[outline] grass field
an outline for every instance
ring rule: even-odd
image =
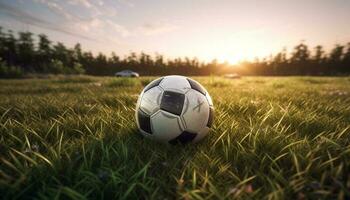
[[[166,145],[147,140],[138,134],[134,120],[134,108],[138,95],[144,86],[150,83],[151,77],[135,79],[100,78],[84,76],[74,77],[55,77],[47,79],[0,80],[0,198],[7,199],[23,198],[50,199],[226,199],[234,198],[273,199],[343,199],[350,198],[350,78],[275,77],[245,77],[236,80],[232,80],[215,77],[193,77],[205,86],[213,98],[216,115],[213,128],[207,138],[195,145]]]

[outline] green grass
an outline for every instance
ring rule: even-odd
[[[0,80],[0,195],[2,199],[30,198],[41,199],[214,199],[246,198],[257,199],[344,199],[350,197],[350,78],[328,78],[294,77],[277,78],[261,77],[245,77],[233,80],[216,77],[193,77],[205,86],[213,98],[216,114],[214,125],[208,137],[196,145],[166,145],[147,140],[138,134],[134,120],[134,108],[138,95],[142,89],[152,78],[129,79],[101,78],[81,76],[77,77],[52,77],[48,79]]]

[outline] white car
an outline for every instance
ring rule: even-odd
[[[224,75],[225,78],[234,79],[239,79],[242,77],[238,74],[234,73],[232,74],[228,74]]]
[[[120,77],[139,77],[139,74],[130,70],[125,70],[115,73],[115,76]]]

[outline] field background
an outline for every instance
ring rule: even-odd
[[[216,113],[214,124],[209,136],[196,145],[163,145],[145,139],[138,134],[134,120],[134,108],[139,93],[154,77],[132,79],[80,76],[55,76],[50,78],[17,80],[0,80],[0,192],[2,198],[73,199],[95,198],[116,199],[225,199],[231,198],[314,199],[322,198],[333,199],[350,198],[350,78],[284,77],[245,77],[233,80],[216,77],[192,77],[204,85],[212,97]]]

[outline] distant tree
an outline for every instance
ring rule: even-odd
[[[21,78],[24,74],[23,69],[17,66],[11,66],[9,65],[4,61],[0,58],[0,78]]]
[[[143,52],[139,53],[132,52],[123,58],[120,57],[113,52],[108,58],[103,52],[95,56],[90,51],[84,51],[79,43],[71,48],[66,46],[60,42],[53,44],[46,35],[42,34],[38,35],[38,40],[33,40],[33,34],[29,32],[20,32],[15,36],[11,30],[5,33],[0,26],[0,51],[1,67],[0,71],[1,77],[12,76],[20,77],[17,75],[26,72],[66,74],[78,74],[85,73],[93,75],[111,75],[120,70],[125,69],[129,69],[137,71],[143,75],[161,75],[172,74],[195,75],[203,75],[233,73],[239,72],[239,73],[255,75],[315,75],[350,74],[350,43],[344,46],[340,44],[336,45],[330,52],[326,52],[320,44],[310,51],[307,45],[302,42],[295,47],[290,55],[285,48],[276,54],[262,59],[257,59],[253,61],[246,61],[238,64],[245,67],[236,68],[230,67],[229,63],[219,63],[216,59],[208,63],[201,62],[196,58],[185,57],[183,58],[165,59],[164,56],[157,53],[153,56]]]
[[[329,57],[329,61],[331,61],[333,63],[337,63],[341,62],[343,54],[344,46],[337,44],[331,52]]]
[[[151,66],[155,65],[154,64],[154,63],[150,55],[146,54],[146,59],[145,57],[146,61],[146,65]]]
[[[350,74],[350,41],[347,45],[346,50],[344,54],[342,68],[342,72],[345,73]]]
[[[35,48],[33,38],[33,34],[29,32],[19,32],[19,38],[17,43],[18,55],[19,64],[23,66],[27,72],[33,70],[34,59],[35,55]]]
[[[85,70],[81,64],[77,62],[76,61],[73,65],[73,68],[71,73],[74,74],[85,74],[86,71]]]
[[[4,32],[3,31],[2,27],[0,27],[0,59],[5,57],[6,49],[6,36]]]
[[[127,62],[130,67],[134,67],[136,66],[138,62],[137,55],[135,52],[131,52],[129,56],[128,55],[126,62],[127,60]]]
[[[291,62],[296,63],[305,63],[307,62],[310,55],[310,53],[308,49],[307,45],[306,45],[302,43],[298,45],[294,48],[294,51],[291,58]]]
[[[321,45],[317,45],[315,48],[315,54],[312,59],[314,62],[319,64],[324,62],[325,60],[325,54],[324,56],[325,51],[324,51],[322,46]]]
[[[39,38],[38,52],[41,54],[46,54],[50,55],[51,51],[52,51],[51,47],[51,43],[52,43],[48,38],[46,35],[42,34],[41,34],[38,36]]]
[[[285,67],[286,66],[288,62],[287,57],[286,48],[282,48],[284,49],[280,52],[274,57],[272,59],[270,62],[270,67],[269,68],[265,65],[262,64],[264,63],[254,62],[261,65],[260,66],[265,66],[264,74],[272,75],[285,74],[287,73]],[[267,68],[269,69],[266,69]]]
[[[20,65],[18,57],[17,44],[17,40],[14,36],[12,31],[10,29],[7,34],[5,34],[4,48],[5,50],[4,57],[3,57],[6,62],[10,65]]]
[[[301,43],[295,47],[291,57],[291,63],[293,68],[291,72],[291,74],[304,74],[308,73],[309,69],[307,68],[309,63],[310,52],[308,48],[308,46],[303,43]]]
[[[100,53],[99,53],[95,60],[96,60],[96,64],[100,66],[104,67],[106,66],[108,62],[107,63],[107,58],[104,54]]]
[[[51,42],[46,35],[42,34],[41,34],[37,37],[39,37],[39,41],[37,53],[38,58],[36,62],[38,65],[39,66],[34,66],[38,72],[42,72],[46,70],[46,69],[50,63],[50,61],[52,58],[52,53]]]
[[[78,43],[74,46],[73,51],[73,58],[74,62],[82,62],[83,58],[81,45],[82,44]]]
[[[94,62],[94,57],[92,53],[90,52],[86,52],[82,51],[82,56],[80,62],[84,68],[87,74],[95,74],[95,69],[93,65],[95,61]]]
[[[63,62],[61,63],[66,66],[70,66],[71,62],[71,53],[63,43],[59,42],[53,46],[53,59]]]
[[[312,65],[312,70],[313,74],[322,74],[326,73],[325,63],[326,59],[325,51],[321,45],[317,45],[314,49],[314,55],[311,59]]]
[[[66,68],[63,63],[62,61],[58,60],[54,60],[56,59],[52,60],[49,66],[49,73],[58,74],[62,74],[66,72],[65,68]]]
[[[343,54],[344,46],[337,44],[331,51],[329,57],[328,64],[329,70],[331,74],[335,74],[341,72],[342,68],[342,64]]]
[[[115,52],[113,52],[112,51],[111,56],[108,62],[112,64],[113,65],[118,65],[120,61],[120,57],[115,54]]]

